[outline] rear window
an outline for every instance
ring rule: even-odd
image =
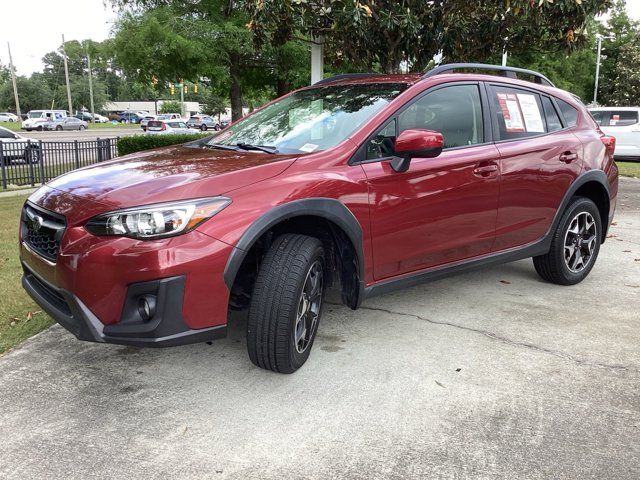
[[[609,121],[609,126],[624,126],[633,125],[638,123],[638,111],[611,111],[611,115]]]
[[[147,127],[152,129],[155,128],[161,128],[163,124],[163,122],[155,120],[151,120],[150,122],[149,120]]]
[[[560,99],[556,99],[558,105],[564,117],[566,126],[568,127],[572,127],[577,125],[578,117],[578,110],[574,107],[568,103]]]

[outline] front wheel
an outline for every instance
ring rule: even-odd
[[[602,235],[602,225],[599,211],[593,201],[584,197],[575,197],[567,207],[553,235],[550,251],[544,255],[533,258],[534,266],[538,274],[545,280],[562,285],[573,285],[579,283],[589,274],[595,263],[599,252]]]
[[[325,258],[322,243],[317,238],[295,234],[284,234],[276,239],[268,251],[258,273],[250,304],[247,326],[247,346],[250,359],[258,367],[282,373],[293,373],[305,363],[309,356],[315,337],[322,310],[324,291]]]
[[[58,125],[59,126],[56,126],[55,130],[57,131],[61,131],[63,130],[62,126]]]

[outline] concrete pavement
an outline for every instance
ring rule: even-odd
[[[155,351],[79,342],[60,327],[51,328],[0,358],[0,478],[231,478],[254,479],[309,478],[404,479],[408,478],[595,479],[638,479],[640,473],[640,181],[623,180],[615,224],[591,275],[580,285],[566,288],[544,283],[536,275],[530,260],[481,270],[370,300],[356,313],[340,305],[328,305],[311,358],[300,371],[287,377],[254,368],[246,354],[243,317],[236,317],[228,338],[213,343]]]

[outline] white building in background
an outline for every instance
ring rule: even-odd
[[[124,111],[143,111],[148,112],[151,114],[158,114],[164,102],[173,101],[176,100],[159,100],[157,101],[129,101],[107,102],[105,105],[104,109],[108,113],[118,113]],[[186,114],[188,116],[195,114],[201,113],[201,106],[198,102],[188,101],[184,101]]]

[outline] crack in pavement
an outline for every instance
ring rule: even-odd
[[[550,349],[526,342],[517,341],[501,336],[489,331],[461,325],[449,322],[433,320],[419,315],[403,312],[394,311],[379,307],[370,307],[362,306],[358,309],[365,310],[376,311],[396,315],[414,318],[423,321],[436,325],[447,326],[479,334],[511,346],[518,347],[522,347],[543,353],[555,356],[562,359],[569,360],[581,366],[589,366],[617,370],[636,371],[638,370],[630,366],[618,364],[608,364],[585,359],[578,358],[568,353]],[[342,304],[333,303],[325,302],[336,306],[342,306]]]

